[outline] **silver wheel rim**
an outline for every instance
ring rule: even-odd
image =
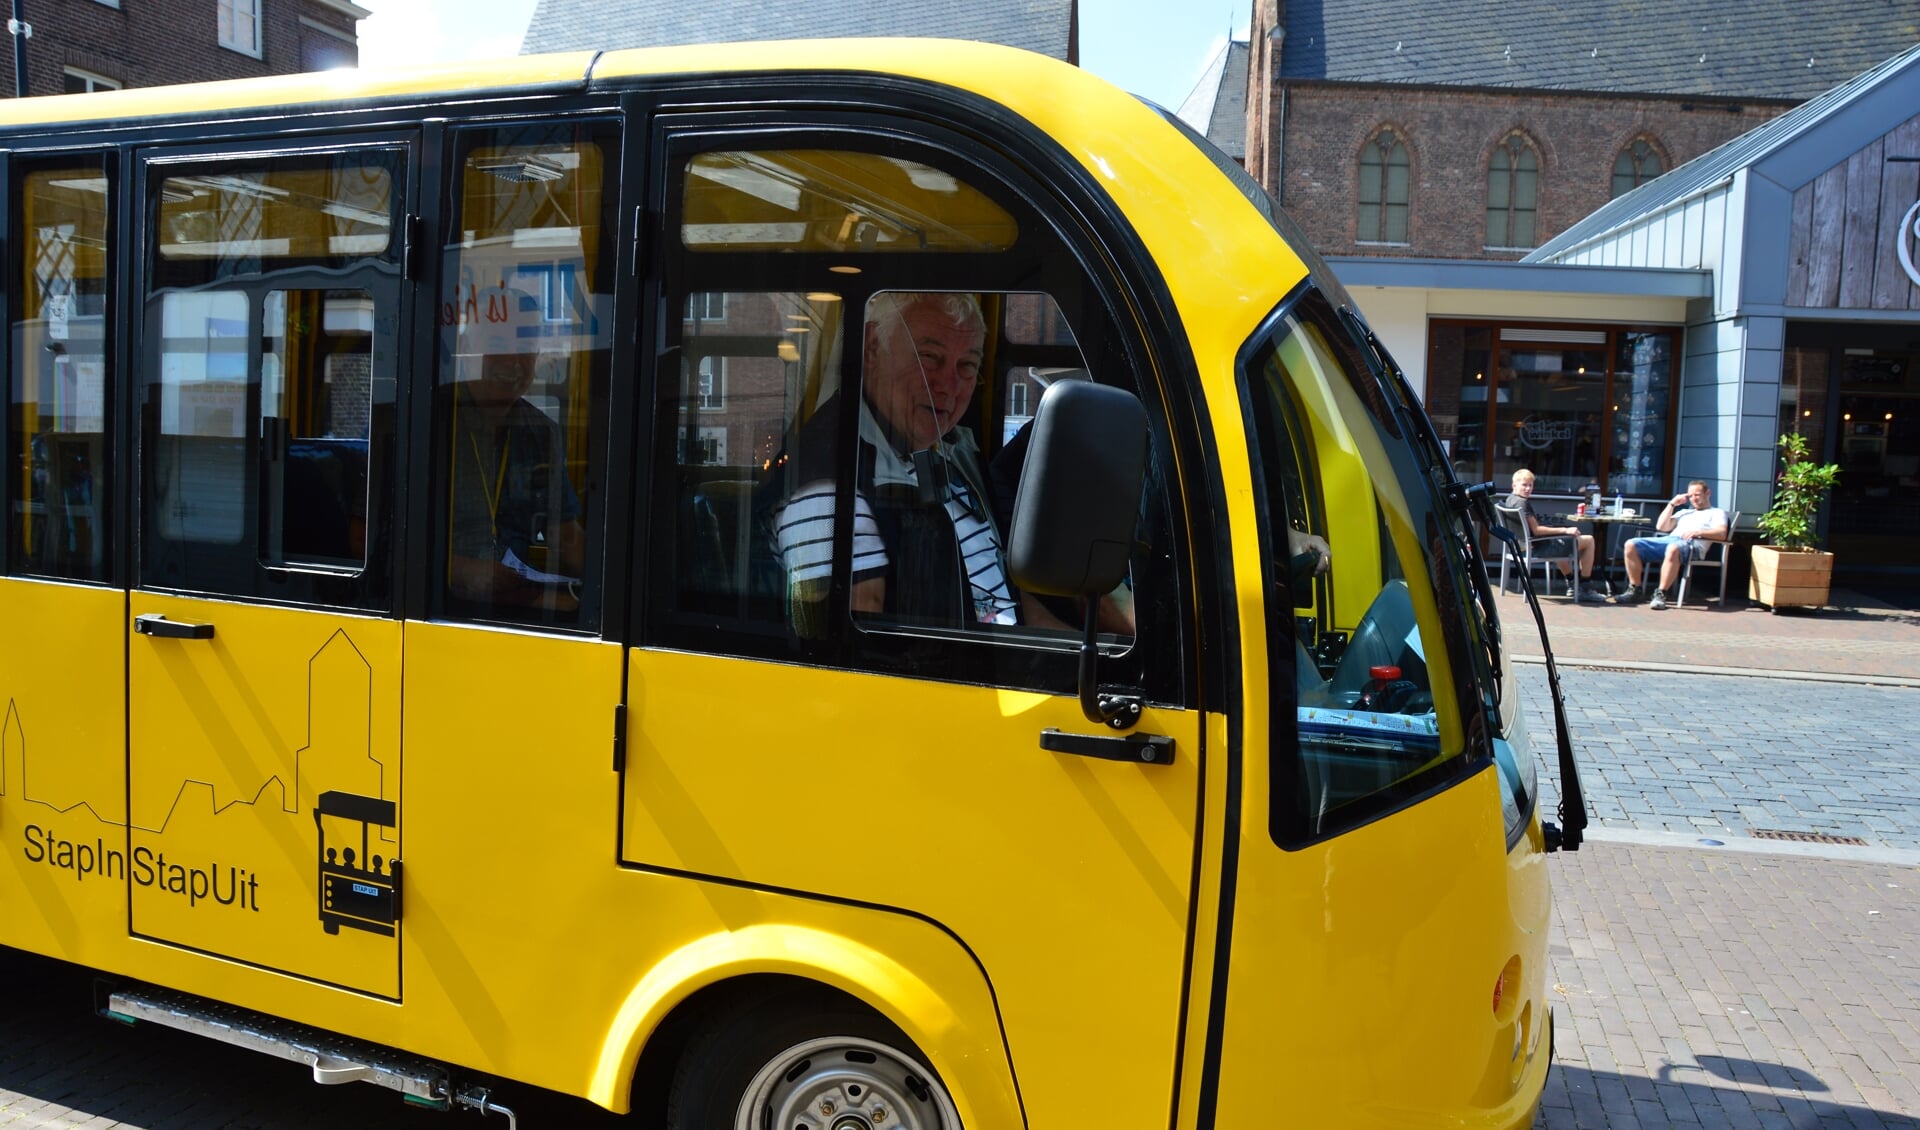
[[[911,1057],[883,1043],[852,1036],[830,1036],[801,1042],[772,1057],[750,1081],[734,1119],[735,1130],[958,1130],[959,1120],[950,1098],[932,1073]]]

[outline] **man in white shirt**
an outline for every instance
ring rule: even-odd
[[[1617,598],[1617,603],[1630,604],[1643,600],[1642,578],[1648,562],[1659,561],[1659,587],[1652,592],[1650,606],[1654,610],[1666,609],[1684,561],[1703,557],[1708,540],[1725,541],[1730,535],[1728,514],[1722,509],[1711,505],[1710,488],[1703,480],[1690,481],[1685,493],[1670,500],[1659,514],[1655,526],[1662,536],[1630,539],[1625,545],[1624,558],[1629,584],[1627,593]]]

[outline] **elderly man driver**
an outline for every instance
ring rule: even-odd
[[[971,405],[984,355],[985,322],[977,298],[970,293],[885,293],[870,301],[864,330],[858,456],[849,460],[838,448],[838,394],[826,402],[789,442],[782,463],[787,482],[797,484],[774,513],[774,540],[795,605],[821,601],[831,576],[835,477],[851,467],[856,475],[851,569],[853,610],[946,623],[1041,623],[1063,626],[1034,602],[1024,601],[1007,580],[1003,533],[995,523],[978,447],[969,429],[959,424]]]
[[[1728,515],[1725,510],[1711,505],[1711,489],[1703,480],[1690,481],[1686,492],[1669,501],[1657,517],[1656,527],[1662,536],[1630,539],[1625,545],[1624,558],[1629,584],[1628,592],[1617,599],[1618,603],[1636,603],[1643,599],[1642,578],[1649,562],[1659,561],[1659,582],[1651,597],[1650,608],[1657,610],[1666,608],[1684,560],[1701,558],[1706,550],[1705,540],[1723,541],[1730,535]]]

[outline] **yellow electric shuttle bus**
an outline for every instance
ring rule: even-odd
[[[475,1079],[517,1079],[678,1128],[1526,1127],[1550,1063],[1547,850],[1534,764],[1482,565],[1478,489],[1455,482],[1419,404],[1341,290],[1257,186],[1167,115],[1063,63],[976,43],[826,41],[549,56],[391,75],[347,72],[0,104],[8,336],[0,670],[0,944],[99,970],[107,1015],[186,1028],[310,1063],[317,1082],[374,1081],[425,1105],[503,1112]],[[1559,735],[1566,842],[1584,822],[1562,721]]]

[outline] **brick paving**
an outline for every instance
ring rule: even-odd
[[[1560,1046],[1536,1126],[1544,1130],[1920,1128],[1920,684],[1920,626],[1911,613],[1863,602],[1820,613],[1774,615],[1742,608],[1665,610],[1551,603],[1545,610],[1562,680],[1593,819],[1585,848],[1553,858],[1556,921],[1550,968]],[[1551,713],[1543,664],[1517,667],[1543,772],[1543,805],[1554,806]],[[1864,848],[1779,845],[1751,838],[1760,829],[1859,837]],[[1510,599],[1506,631],[1515,654],[1540,651],[1531,623]]]
[[[1536,1126],[1548,1130],[1650,1130],[1654,1128],[1920,1128],[1920,870],[1906,866],[1599,842],[1553,860],[1556,912],[1551,972],[1558,1051]]]
[[[1656,612],[1646,605],[1574,605],[1562,598],[1546,598],[1541,605],[1557,658],[1573,662],[1651,664],[1663,666],[1735,668],[1920,681],[1920,612],[1891,606],[1860,594],[1842,590],[1833,593],[1834,606],[1821,610],[1787,610],[1776,614],[1731,597],[1726,607],[1705,602]],[[1522,597],[1509,595],[1497,599],[1511,649],[1517,656],[1536,657],[1542,654],[1538,636]]]

